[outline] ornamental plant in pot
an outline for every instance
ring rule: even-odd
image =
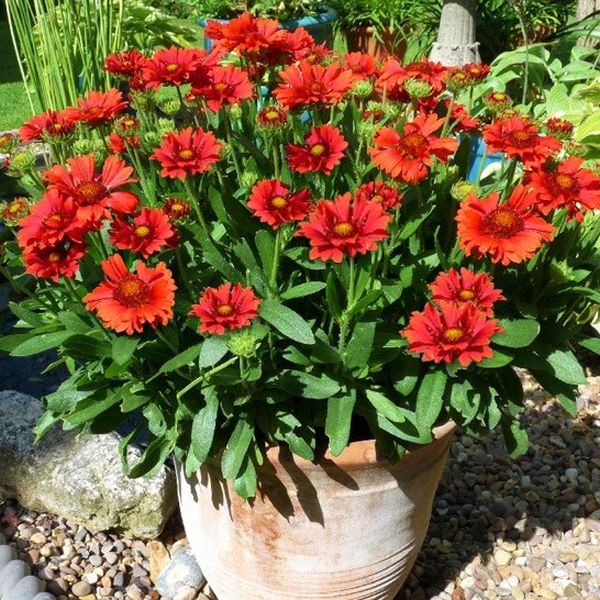
[[[471,85],[487,76],[483,67],[452,71],[427,61],[403,67],[393,58],[377,69],[372,57],[360,54],[338,55],[314,46],[307,32],[290,32],[248,15],[218,27],[214,51],[168,48],[147,56],[131,51],[106,58],[106,71],[129,82],[132,97],[125,99],[117,90],[90,94],[62,112],[37,115],[20,130],[24,140],[46,139],[57,162],[41,174],[13,156],[9,161],[31,191],[29,215],[8,220],[16,239],[5,246],[2,270],[26,297],[10,306],[19,320],[12,335],[1,338],[1,348],[19,357],[56,347],[71,377],[44,399],[46,410],[35,431],[39,437],[55,424],[97,432],[112,431],[135,413],[139,424],[122,439],[123,466],[133,478],[155,471],[170,454],[175,457],[183,520],[199,563],[219,600],[255,598],[392,598],[409,572],[426,531],[432,501],[455,425],[476,436],[501,426],[511,455],[526,452],[522,386],[512,367],[524,367],[570,411],[575,411],[575,389],[585,378],[573,351],[580,345],[599,352],[599,339],[585,337],[586,311],[598,298],[599,177],[570,153],[573,146],[543,132],[531,117],[512,113],[498,116],[482,129],[487,145],[506,155],[500,170],[473,185],[465,182],[470,131],[479,132],[480,124],[465,108]],[[149,443],[139,462],[128,464],[126,450],[146,429]]]

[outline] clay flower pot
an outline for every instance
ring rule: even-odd
[[[347,43],[348,52],[360,52],[368,54],[372,56],[377,60],[381,60],[391,55],[400,60],[402,59],[406,50],[406,40],[401,36],[393,33],[386,29],[381,32],[380,38],[376,36],[374,27],[370,26],[356,26],[345,31],[345,35]]]
[[[218,463],[206,463],[191,480],[186,479],[182,465],[177,465],[178,489],[181,513],[189,541],[201,568],[218,600],[306,600],[311,599],[386,600],[394,597],[410,572],[428,529],[433,498],[444,468],[455,425],[450,422],[435,429],[433,442],[408,453],[395,464],[378,456],[374,441],[353,442],[337,459],[328,455],[316,464],[302,459],[281,448],[270,448],[263,466],[258,469],[259,490],[253,503],[242,500],[221,476]]]

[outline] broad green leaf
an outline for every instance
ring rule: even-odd
[[[440,415],[443,405],[447,376],[442,370],[435,371],[426,373],[421,381],[417,395],[416,408],[416,420],[420,431],[431,429]]]
[[[65,418],[65,422],[74,427],[82,425],[90,421],[119,402],[121,398],[120,394],[116,393],[110,393],[103,399],[99,399],[95,397],[87,398],[78,403],[74,409]]]
[[[235,428],[224,450],[221,463],[222,473],[225,478],[234,479],[237,477],[253,437],[254,429],[253,424],[247,415],[240,415]]]
[[[200,464],[204,463],[210,452],[214,437],[219,403],[217,394],[214,387],[210,387],[203,390],[203,394],[206,404],[194,417],[192,424],[191,435],[191,450],[197,460]]]
[[[502,367],[510,364],[513,360],[512,356],[501,351],[497,349],[493,349],[493,355],[491,358],[485,359],[477,364],[478,367],[486,369],[494,369]]]
[[[418,381],[422,363],[419,359],[413,356],[406,355],[394,365],[394,375],[397,379],[393,384],[394,389],[403,396],[408,396],[414,389]]]
[[[294,431],[290,431],[285,436],[285,440],[288,444],[291,452],[307,460],[312,461],[314,460],[314,452],[310,445],[300,436]]]
[[[487,420],[486,420],[488,428],[491,430],[495,428],[499,424],[502,417],[502,413],[498,405],[496,398],[493,396],[490,400],[487,409]]]
[[[392,401],[383,394],[381,392],[369,389],[366,393],[367,398],[374,408],[385,417],[390,420],[397,423],[403,423],[406,419],[404,412]]]
[[[112,359],[119,365],[124,365],[130,360],[138,344],[139,340],[140,339],[126,336],[118,336],[112,343],[111,353],[112,351]]]
[[[341,302],[334,272],[330,271],[327,278],[326,287],[326,301],[329,309],[336,320],[339,320],[342,313]]]
[[[33,312],[27,309],[20,304],[10,301],[8,305],[12,313],[25,323],[33,327],[43,326],[46,323],[40,313]]]
[[[162,364],[159,370],[159,373],[167,373],[173,371],[191,363],[199,356],[204,345],[205,344],[198,344],[188,348],[174,357]]]
[[[175,445],[175,434],[171,431],[166,435],[152,440],[137,463],[133,466],[129,472],[129,477],[134,478],[145,476],[149,477],[157,473],[160,469],[167,457],[172,451]]]
[[[479,409],[480,397],[469,381],[453,382],[450,398],[450,404],[463,418],[462,424],[469,424],[476,416]]]
[[[529,443],[527,432],[518,421],[507,418],[502,418],[502,429],[507,450],[512,457],[515,458],[524,454],[528,451]]]
[[[556,349],[548,355],[546,359],[553,369],[556,378],[565,383],[574,385],[585,384],[586,380],[585,374],[575,355],[570,351],[564,351]]]
[[[258,230],[255,236],[255,243],[265,272],[270,274],[274,255],[274,237],[268,230]]]
[[[496,334],[492,337],[492,343],[511,348],[520,348],[528,346],[533,342],[540,332],[540,326],[537,321],[530,319],[524,319],[512,320],[502,319],[498,324],[506,330],[504,332]]]
[[[350,370],[360,367],[366,366],[372,351],[375,334],[376,322],[361,322],[356,325],[354,329],[353,334],[346,348],[345,361],[346,367]]]
[[[40,353],[56,347],[60,345],[74,335],[71,331],[56,331],[58,332],[48,333],[33,337],[30,337],[12,349],[11,354],[13,356],[28,356]]]
[[[355,395],[349,395],[329,398],[327,406],[327,410],[325,426],[325,432],[330,441],[329,446],[331,453],[335,456],[339,456],[348,445],[353,412],[356,399]]]
[[[199,354],[199,364],[200,368],[207,368],[215,365],[227,354],[228,350],[227,344],[223,338],[219,336],[212,336],[205,339],[201,346]]]
[[[275,300],[271,299],[267,299],[262,302],[259,309],[260,315],[263,319],[285,336],[299,343],[304,344],[311,345],[315,343],[315,339],[310,326],[299,314]]]
[[[238,475],[234,481],[234,488],[237,494],[242,498],[246,500],[252,497],[256,494],[257,484],[257,476],[255,467],[252,461],[248,455],[246,455]]]
[[[296,298],[304,297],[315,293],[325,288],[326,283],[317,281],[313,282],[307,282],[293,287],[287,290],[280,295],[283,300],[290,300]]]
[[[315,399],[328,399],[340,390],[340,385],[326,374],[314,375],[301,371],[291,371],[283,373],[276,381],[274,385],[290,394],[300,398]]]
[[[600,338],[589,338],[584,340],[578,341],[579,345],[596,354],[600,354]]]

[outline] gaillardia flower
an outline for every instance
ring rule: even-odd
[[[157,88],[161,85],[165,85],[180,86],[189,81],[191,75],[199,65],[202,58],[206,55],[206,51],[194,48],[182,48],[173,46],[168,48],[156,50],[152,56],[144,62],[143,76],[146,83],[149,88]]]
[[[290,188],[277,179],[258,181],[251,190],[248,206],[261,221],[276,229],[283,223],[301,220],[306,216],[311,206],[311,196],[309,191],[305,189],[295,193],[290,193]]]
[[[440,273],[435,280],[429,287],[432,293],[432,300],[439,304],[443,302],[452,302],[456,304],[470,304],[488,316],[493,316],[493,306],[497,301],[505,299],[500,290],[495,288],[489,276],[485,273],[476,273],[469,269],[463,267],[458,271],[452,267],[447,273]]]
[[[295,235],[304,237],[308,239],[311,247],[309,255],[311,259],[330,260],[338,263],[342,261],[345,256],[353,257],[358,254],[364,254],[374,249],[378,242],[388,237],[387,227],[391,217],[385,210],[381,203],[360,198],[352,200],[350,192],[337,197],[334,201],[321,200],[309,215],[308,220],[301,223]]]
[[[74,278],[79,268],[79,264],[85,253],[86,248],[84,244],[73,242],[65,238],[51,244],[39,243],[27,246],[23,251],[23,260],[28,274],[45,279],[50,279],[56,283],[61,276],[70,279]]]
[[[369,149],[373,163],[391,176],[411,184],[416,184],[426,178],[428,174],[428,169],[433,163],[432,158],[435,157],[440,161],[445,163],[457,148],[458,144],[455,139],[438,137],[434,134],[444,125],[444,119],[440,119],[435,115],[428,115],[421,113],[412,121],[405,124],[402,133],[390,127],[383,127],[377,133],[374,139],[375,147]]]
[[[219,161],[222,145],[216,138],[212,132],[207,132],[200,128],[196,129],[189,127],[178,132],[170,132],[163,139],[161,144],[150,157],[160,163],[162,167],[161,173],[163,177],[183,179],[188,175],[209,171],[215,163]]]
[[[369,201],[373,201],[381,203],[384,209],[389,210],[399,206],[403,196],[397,189],[379,180],[365,183],[358,187],[355,192],[355,198]]]
[[[313,128],[305,138],[305,144],[301,145],[288,144],[287,149],[287,156],[290,169],[298,173],[317,172],[322,172],[328,175],[340,162],[348,145],[348,143],[342,135],[339,129],[331,125],[324,125]]]
[[[91,127],[109,122],[122,112],[127,107],[127,103],[124,99],[121,91],[112,88],[106,92],[90,91],[85,98],[78,98],[78,107],[70,107],[64,110],[65,116],[74,121],[79,121],[85,123]]]
[[[474,196],[470,196],[462,202],[456,216],[458,235],[460,239],[459,245],[466,255],[480,257],[488,255],[493,263],[501,262],[505,267],[513,263],[519,263],[532,257],[544,242],[553,239],[554,227],[535,212],[535,200],[531,191],[522,186],[517,186],[506,203],[500,204],[499,195],[493,191],[487,198],[479,199]]]
[[[155,328],[160,325],[166,325],[173,316],[172,308],[174,304],[176,286],[171,273],[164,263],[158,263],[155,268],[150,268],[140,261],[136,263],[135,272],[130,272],[120,255],[114,255],[100,263],[105,280],[82,299],[88,311],[95,311],[105,327],[131,335],[135,332],[141,333],[146,322]]]
[[[171,224],[168,216],[162,210],[155,208],[142,208],[139,214],[130,221],[119,219],[113,220],[110,236],[112,244],[118,249],[131,251],[140,254],[146,259],[151,255],[165,247],[170,246],[176,235],[176,231]]]
[[[488,319],[485,313],[468,304],[442,303],[437,308],[429,302],[421,312],[416,311],[412,313],[408,326],[400,332],[409,342],[408,351],[422,355],[422,361],[451,363],[457,361],[463,368],[473,363],[492,357],[493,353],[490,343],[492,336],[503,331],[495,319]]]
[[[258,317],[258,310],[261,300],[256,296],[251,288],[244,287],[238,283],[234,285],[228,282],[216,288],[207,288],[200,297],[198,303],[193,305],[189,314],[198,317],[200,321],[199,332],[211,334],[223,335],[226,329],[230,331],[248,326],[253,318]]]
[[[69,115],[67,111],[58,112],[50,110],[34,116],[25,123],[19,130],[19,135],[24,142],[48,138],[54,141],[64,138],[72,133],[75,129],[76,123]]]

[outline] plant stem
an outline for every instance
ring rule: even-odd
[[[237,356],[230,359],[207,372],[202,374],[198,377],[192,381],[176,394],[178,400],[186,393],[192,389],[197,385],[207,378],[221,371],[235,363],[238,359]]]
[[[276,284],[281,252],[281,227],[277,229],[275,237],[275,243],[272,266],[269,281],[269,285],[272,290],[276,290]]]
[[[184,185],[187,192],[188,193],[193,205],[200,224],[205,233],[209,239],[212,239],[211,233],[202,211],[200,207],[199,199],[191,183],[187,176],[184,180]]]
[[[355,264],[354,259],[352,256],[349,260],[349,277],[347,299],[347,307],[340,319],[340,331],[338,343],[338,351],[341,355],[344,352],[349,321],[349,312],[354,302],[355,272]]]
[[[234,143],[233,142],[233,137],[230,124],[229,117],[227,114],[223,113],[224,115],[224,124],[226,133],[226,137],[231,150],[231,154],[233,161],[236,173],[238,180],[238,184],[242,179],[242,173]]]
[[[481,160],[476,179],[476,185],[479,186],[481,179],[482,174],[484,169],[488,154],[487,145],[486,146],[481,157]]]

